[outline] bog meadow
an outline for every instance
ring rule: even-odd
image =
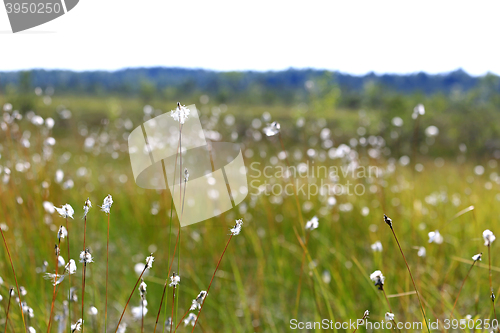
[[[500,243],[494,240],[500,232],[500,80],[497,76],[471,77],[461,71],[440,75],[376,76],[355,77],[339,73],[303,70],[261,73],[251,72],[220,73],[207,71],[156,68],[103,72],[32,71],[0,73],[0,225],[3,239],[0,254],[0,328],[6,332],[276,332],[304,331],[373,332],[382,331],[447,332],[498,331],[496,298],[500,293]],[[182,119],[191,103],[196,105],[207,139],[240,144],[245,163],[248,188],[240,190],[247,198],[234,208],[207,220],[181,228],[169,190],[148,190],[137,186],[131,168],[127,138],[132,130],[152,118],[167,113]],[[347,324],[363,318],[364,324],[355,327]]]

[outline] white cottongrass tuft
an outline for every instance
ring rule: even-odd
[[[425,257],[426,255],[426,251],[425,247],[419,247],[418,250],[417,255],[420,257]]]
[[[150,256],[146,258],[146,267],[149,269],[153,268],[152,267],[152,266],[154,259],[152,252]]]
[[[36,333],[36,330],[31,326],[28,327],[28,332],[31,333]]]
[[[319,224],[318,219],[315,215],[311,220],[306,223],[305,228],[306,230],[310,230],[311,231],[317,228],[318,228]]]
[[[71,258],[67,264],[66,264],[65,268],[65,272],[66,272],[71,275],[75,273],[77,269],[75,261],[72,259]]]
[[[482,257],[482,253],[480,253],[475,255],[471,258],[475,261],[473,262],[480,261],[481,261]]]
[[[89,211],[89,210],[92,206],[91,202],[88,197],[88,199],[85,202],[83,209],[84,211],[84,218],[86,217]]]
[[[170,287],[177,286],[180,282],[180,276],[178,275],[174,272],[170,278],[171,279],[171,283],[169,285]]]
[[[50,281],[55,286],[59,284],[63,281],[66,276],[67,275],[62,275],[50,273],[45,273],[45,277],[44,278]]]
[[[379,289],[382,290],[384,284],[385,278],[380,270],[375,270],[370,276],[370,278],[375,284],[376,287],[377,285]]]
[[[148,303],[147,300],[143,299],[142,301],[141,299],[141,305],[136,307],[132,307],[131,311],[133,316],[136,320],[140,319],[147,314],[148,311],[147,306]]]
[[[54,209],[59,213],[61,217],[67,218],[69,217],[73,219],[74,209],[69,204],[65,204],[60,208],[54,206]]]
[[[103,202],[103,205],[101,206],[101,210],[107,214],[111,213],[110,212],[111,207],[113,203],[113,200],[111,195],[109,193],[105,198]]]
[[[439,232],[440,231],[436,230],[428,233],[429,241],[427,242],[431,243],[442,244],[443,242],[443,238]]]
[[[177,104],[177,108],[176,109],[171,111],[171,116],[174,120],[179,122],[180,124],[184,124],[190,114],[190,109],[186,108],[186,107],[181,105],[179,101]]]
[[[236,219],[236,225],[232,228],[230,229],[231,235],[239,235],[239,234],[241,231],[243,222],[242,219],[238,219],[237,221]]]
[[[86,251],[81,251],[80,256],[80,262],[85,264],[94,262],[93,259],[93,258],[88,249],[84,250]]]
[[[394,314],[389,312],[388,311],[385,315],[385,320],[388,321],[393,321],[394,319]]]
[[[487,246],[491,245],[491,244],[496,238],[493,233],[493,232],[488,229],[487,229],[483,231],[483,237],[485,241],[484,245]]]
[[[201,309],[201,306],[207,294],[207,292],[205,291],[201,291],[196,298],[192,301],[192,306],[191,304],[190,311],[192,311],[197,309]]]
[[[377,252],[382,252],[383,248],[382,243],[379,241],[377,241],[371,245],[371,247],[372,251]]]
[[[141,284],[140,284],[138,289],[140,293],[141,298],[144,298],[146,293],[147,285],[144,281],[145,280],[142,280]]]
[[[127,324],[123,322],[123,323],[120,324],[117,331],[115,332],[118,333],[124,333],[126,332]]]
[[[57,236],[57,237],[60,242],[60,239],[65,239],[63,238],[67,237],[68,233],[66,228],[65,227],[61,225],[58,231]]]
[[[184,319],[184,326],[190,325],[194,326],[196,321],[197,316],[193,313],[189,313],[188,317]]]
[[[280,131],[280,124],[277,122],[273,122],[267,126],[263,129],[265,135],[268,136],[273,136],[279,133]]]
[[[88,314],[92,316],[96,316],[98,314],[98,310],[95,306],[91,306],[88,311]]]
[[[83,324],[83,320],[80,318],[76,323],[71,325],[71,332],[80,331],[81,331],[81,328]]]

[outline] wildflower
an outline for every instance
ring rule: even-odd
[[[174,120],[179,122],[180,124],[184,124],[190,114],[190,110],[184,106],[181,105],[179,101],[177,104],[177,108],[176,109],[171,111],[171,116]]]
[[[393,321],[394,319],[394,314],[389,312],[388,311],[385,315],[385,320],[388,321]]]
[[[439,244],[443,243],[443,238],[437,229],[436,231],[432,231],[428,233],[429,239],[428,243],[429,242],[430,243],[435,242],[433,243]]]
[[[66,272],[71,275],[75,273],[77,268],[74,260],[72,259],[71,258],[67,264],[66,264],[65,268],[65,272]]]
[[[65,227],[61,225],[58,231],[57,236],[57,237],[60,243],[60,240],[65,238],[66,236],[67,238],[68,233]]]
[[[188,317],[185,319],[184,320],[184,326],[186,326],[190,324],[193,326],[195,325],[196,320],[197,316],[193,313],[189,313]]]
[[[383,290],[383,287],[385,278],[380,270],[376,270],[370,275],[370,279],[376,284],[374,285],[379,287],[378,288],[379,290]]]
[[[146,293],[147,284],[146,284],[143,279],[141,283],[142,284],[140,284],[138,289],[140,292],[141,299],[142,298],[144,298]]]
[[[150,268],[151,270],[152,266],[154,259],[152,252],[150,256],[146,258],[146,265],[149,270]]]
[[[95,306],[91,306],[88,311],[88,314],[94,316],[96,316],[98,313],[98,311],[96,307]]]
[[[180,277],[178,274],[177,276],[175,272],[174,272],[170,278],[171,279],[171,283],[169,285],[170,287],[174,286],[174,287],[178,285],[180,282]]]
[[[417,255],[420,257],[425,257],[426,255],[426,251],[425,247],[419,247],[418,250]]]
[[[28,327],[28,332],[31,333],[36,333],[36,330],[31,326]]]
[[[86,251],[81,251],[80,256],[80,262],[85,264],[86,265],[87,263],[91,263],[93,262],[93,258],[88,249],[84,250]]]
[[[105,198],[103,202],[103,205],[101,206],[101,210],[107,214],[109,214],[110,213],[110,209],[113,203],[113,200],[111,195],[109,193]]]
[[[239,235],[239,234],[241,231],[242,226],[243,222],[242,219],[238,219],[237,221],[236,219],[236,225],[232,228],[230,229],[231,235]]]
[[[54,206],[54,209],[59,213],[61,217],[67,218],[69,217],[73,219],[74,210],[73,209],[69,204],[65,204],[60,208],[58,208]]]
[[[71,325],[71,332],[80,331],[83,323],[83,320],[80,318],[76,323]]]
[[[490,246],[491,244],[496,238],[492,232],[488,229],[487,228],[484,232],[483,230],[483,237],[485,241],[485,246]]]
[[[311,220],[306,223],[305,228],[307,230],[311,230],[311,231],[317,228],[318,228],[319,224],[318,219],[315,215]]]
[[[145,300],[141,300],[141,305],[137,307],[133,307],[131,310],[134,319],[140,319],[147,314],[148,311],[147,306],[147,300],[143,299]]]
[[[392,219],[388,217],[388,216],[384,214],[384,220],[386,224],[388,224],[391,229],[392,229]]]
[[[263,130],[266,136],[273,136],[279,133],[280,131],[280,124],[277,122],[272,122],[272,123],[265,127]]]
[[[92,206],[91,202],[88,197],[88,199],[85,202],[83,209],[84,211],[84,219],[87,215],[89,210]]]
[[[192,311],[197,309],[201,309],[201,306],[207,294],[207,292],[205,291],[201,291],[196,298],[192,301],[192,306],[191,304],[190,311]]]
[[[371,247],[372,251],[377,252],[382,252],[383,249],[382,244],[380,241],[376,241],[375,243],[371,245]]]
[[[473,262],[480,261],[481,261],[482,257],[482,253],[480,253],[475,255],[471,258],[475,261]]]

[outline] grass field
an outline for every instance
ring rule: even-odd
[[[242,144],[248,173],[249,195],[238,207],[209,220],[182,228],[178,249],[172,270],[180,274],[181,281],[175,292],[174,328],[201,290],[207,289],[236,219],[244,219],[241,234],[232,238],[215,277],[195,330],[201,332],[292,332],[290,321],[311,322],[325,319],[342,322],[361,318],[366,309],[370,311],[369,321],[382,321],[390,309],[384,296],[369,278],[372,271],[381,270],[385,277],[384,289],[397,322],[422,322],[418,299],[404,261],[389,227],[383,220],[384,213],[390,217],[420,294],[427,318],[431,323],[439,319],[438,331],[447,331],[444,320],[456,318],[493,319],[488,262],[491,258],[492,284],[495,295],[499,294],[500,253],[497,242],[492,242],[489,255],[482,236],[486,228],[499,233],[500,201],[498,163],[495,159],[469,160],[462,154],[453,159],[421,154],[422,148],[402,157],[412,142],[388,142],[370,134],[374,123],[381,121],[389,125],[391,120],[373,118],[371,113],[340,111],[329,117],[303,115],[299,109],[252,107],[200,106],[204,128],[218,132],[222,140]],[[33,311],[33,318],[26,313],[26,323],[38,332],[47,332],[54,287],[42,274],[56,270],[54,247],[60,225],[67,221],[49,208],[69,203],[76,211],[68,223],[70,257],[77,262],[77,272],[59,284],[53,315],[61,321],[53,321],[51,331],[67,333],[69,315],[73,324],[81,317],[82,264],[78,260],[83,247],[84,228],[83,205],[88,197],[93,205],[87,216],[86,245],[96,261],[87,265],[85,295],[85,332],[103,332],[106,293],[107,215],[98,208],[109,193],[114,201],[109,215],[110,229],[107,331],[113,332],[136,281],[147,256],[152,252],[156,260],[146,274],[148,311],[143,320],[134,318],[130,309],[139,306],[140,296],[136,288],[123,318],[129,332],[153,332],[179,225],[175,210],[170,223],[171,200],[169,192],[140,189],[134,182],[128,155],[127,138],[129,132],[149,117],[140,101],[115,98],[95,100],[72,97],[54,97],[50,105],[41,104],[39,109],[16,120],[12,109],[4,107],[0,141],[0,221],[19,283],[28,293],[21,298]],[[9,319],[5,321],[11,287],[16,287],[6,248],[2,245],[0,271],[3,282],[0,286],[0,327],[12,332],[23,332],[21,312],[14,296],[10,302]],[[275,174],[286,167],[286,155],[291,166],[303,170],[329,170],[328,174],[298,174],[290,178]],[[172,288],[168,286],[157,331],[171,331],[162,325],[172,312]],[[277,136],[266,137],[261,130],[271,120],[280,120],[285,156]],[[322,182],[328,186],[353,184],[359,191],[353,194],[314,191]],[[298,195],[300,214],[294,194],[279,191],[291,181],[305,190]],[[452,317],[451,312],[462,283],[473,263],[472,256],[482,252],[483,260],[474,264],[465,282]],[[341,174],[347,166],[378,172],[354,176]],[[78,301],[70,303],[69,312],[64,310],[70,286],[75,288]],[[316,215],[319,220],[319,228],[307,232],[303,226]],[[439,229],[443,243],[429,242],[428,233]],[[150,116],[175,108],[175,103],[163,103]],[[61,241],[61,256],[68,262],[66,238]],[[354,134],[349,142],[345,133],[354,133],[361,126],[367,133]],[[193,326],[181,324],[177,331],[190,332]],[[371,245],[379,240],[383,251],[373,251]],[[92,305],[98,309],[97,315],[87,314]],[[403,119],[412,123],[411,111]],[[56,120],[51,129],[47,117]],[[0,105],[10,102],[0,97]],[[336,167],[340,174],[329,174]]]

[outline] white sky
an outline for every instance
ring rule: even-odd
[[[422,71],[430,73],[444,72],[462,68],[471,74],[478,75],[488,72],[500,73],[499,1],[393,1],[270,1],[243,1],[101,0],[80,0],[79,4],[67,14],[51,22],[18,34],[11,34],[5,7],[0,6],[0,70],[11,70],[35,68],[87,70],[94,69],[116,69],[141,66],[175,66],[227,70],[277,70],[289,68],[322,68],[358,74],[374,71],[380,73],[404,73]]]

